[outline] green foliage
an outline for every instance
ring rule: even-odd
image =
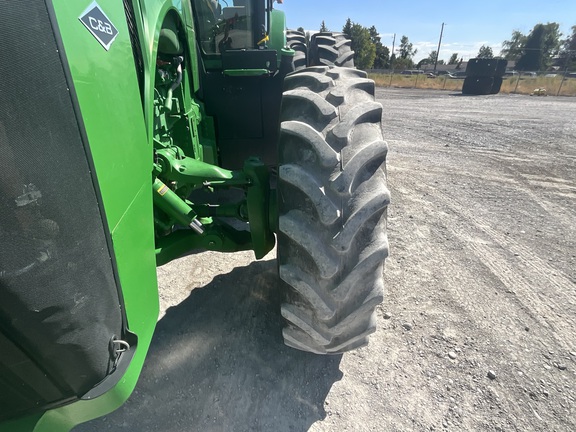
[[[414,65],[413,61],[409,58],[404,58],[400,57],[395,59],[391,67],[395,70],[413,69]]]
[[[561,40],[562,34],[559,29],[560,25],[554,22],[552,23],[548,23],[544,26],[545,30],[543,48],[543,52],[544,56],[550,59],[554,56],[558,55],[562,44]],[[552,62],[548,62],[549,64]]]
[[[352,26],[353,24],[350,18],[347,18],[347,20],[343,28],[342,32],[350,39],[352,38]]]
[[[356,53],[354,58],[356,66],[360,69],[369,69],[373,67],[376,56],[376,45],[372,42],[369,29],[366,28],[359,24],[353,23],[351,32],[352,36],[351,38],[352,42],[352,50]]]
[[[513,31],[511,39],[503,42],[501,55],[508,60],[517,60],[516,68],[520,70],[528,70],[535,71],[548,69],[553,63],[553,59],[560,51],[562,35],[559,30],[559,24],[554,22],[545,24],[540,23],[535,25],[529,34],[525,35],[517,30]]]
[[[329,30],[326,25],[324,19],[321,24],[320,30],[318,31],[323,32],[329,32]]]
[[[458,53],[453,53],[450,58],[448,62],[448,65],[452,65],[457,64],[458,60]]]
[[[561,44],[560,40],[561,36],[558,23],[548,23],[546,24],[537,24],[526,38],[522,53],[517,62],[516,67],[519,70],[530,70],[535,71],[548,69],[552,64],[554,56],[558,54]]]
[[[444,64],[444,60],[439,60],[437,61],[437,55],[438,55],[436,50],[435,50],[430,53],[428,57],[423,59],[416,65],[419,70],[422,66],[427,65],[433,65],[437,62],[437,64]]]
[[[376,45],[376,57],[374,63],[374,69],[384,69],[390,67],[390,49],[382,44],[378,44],[380,45]]]
[[[560,53],[561,63],[563,67],[570,71],[576,71],[576,25],[571,28],[572,34],[568,38],[563,41],[562,48]]]
[[[510,40],[505,40],[502,44],[501,56],[508,60],[516,60],[522,55],[524,46],[526,42],[526,36],[519,31],[514,29],[512,36]]]
[[[534,27],[529,36],[527,37],[526,42],[523,48],[523,52],[517,61],[516,68],[520,70],[531,70],[536,71],[544,69],[543,58],[542,54],[544,37],[544,26],[540,24]]]
[[[375,26],[372,26],[369,30],[370,38],[376,49],[376,54],[373,67],[375,69],[383,69],[388,67],[390,58],[390,52],[389,48],[385,46],[381,43],[381,39],[379,34]]]
[[[400,47],[399,51],[401,60],[402,59],[407,59],[411,60],[413,56],[417,53],[417,49],[413,49],[413,44],[409,42],[409,40],[407,36],[403,35],[400,42]]]
[[[484,46],[481,46],[477,55],[477,58],[494,58],[494,56],[492,48],[488,46],[482,45]]]
[[[380,37],[376,28],[373,26],[369,29],[359,24],[355,23],[349,18],[348,18],[342,30],[345,35],[351,39],[351,49],[355,52],[354,59],[355,65],[360,69],[364,69],[381,68],[385,67],[388,61],[389,54],[389,50],[381,44]]]

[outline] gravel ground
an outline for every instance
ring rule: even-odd
[[[408,430],[547,431],[576,431],[576,234],[576,99],[509,95],[465,97],[440,91],[377,89],[377,98],[384,106],[385,135],[389,144],[388,173],[393,202],[388,215],[391,255],[386,264],[387,291],[384,304],[378,308],[379,327],[367,347],[339,356],[317,356],[289,349],[282,344],[274,253],[259,262],[253,261],[252,253],[225,254],[199,253],[158,268],[163,313],[140,381],[133,396],[121,409],[104,418],[78,427],[74,431],[404,431]]]

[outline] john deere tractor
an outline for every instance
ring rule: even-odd
[[[158,316],[156,267],[195,250],[230,252],[251,249],[259,259],[277,246],[279,285],[286,295],[280,312],[285,319],[284,340],[291,347],[320,354],[341,353],[363,345],[375,328],[374,309],[382,300],[382,269],[387,252],[386,211],[389,200],[384,164],[387,150],[381,131],[382,106],[374,101],[374,83],[352,66],[350,42],[339,34],[319,34],[308,44],[297,32],[287,32],[283,12],[274,8],[273,0],[0,0],[0,431],[62,431],[116,409],[128,398],[140,373]]]

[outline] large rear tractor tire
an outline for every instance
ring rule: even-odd
[[[385,164],[387,145],[383,140],[381,123],[382,105],[374,101],[374,82],[366,78],[366,73],[354,69],[333,67],[312,67],[286,77],[282,106],[279,157],[278,207],[279,211],[278,256],[280,278],[285,282],[286,298],[281,311],[288,324],[283,333],[286,344],[297,349],[320,354],[337,354],[365,345],[368,341],[368,335],[375,331],[375,307],[383,301],[383,265],[388,253],[386,229],[387,207],[391,197],[387,188]]]
[[[308,57],[308,51],[305,34],[302,32],[295,30],[287,30],[286,32],[287,46],[295,51],[295,55],[293,59],[294,70],[297,71],[303,69],[307,67]]]
[[[344,33],[327,32],[323,32],[312,35],[309,52],[310,58],[309,64],[313,66],[325,66],[354,67],[354,52],[351,48],[351,41]]]

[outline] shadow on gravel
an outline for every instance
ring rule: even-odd
[[[324,401],[332,385],[343,377],[339,367],[341,356],[318,356],[291,349],[283,345],[281,331],[283,323],[279,312],[281,300],[277,287],[276,260],[257,262],[217,277],[202,289],[195,289],[185,301],[170,309],[159,322],[141,378],[132,397],[121,409],[106,417],[75,428],[74,432],[111,430],[150,431],[306,431],[314,422],[325,418]]]

